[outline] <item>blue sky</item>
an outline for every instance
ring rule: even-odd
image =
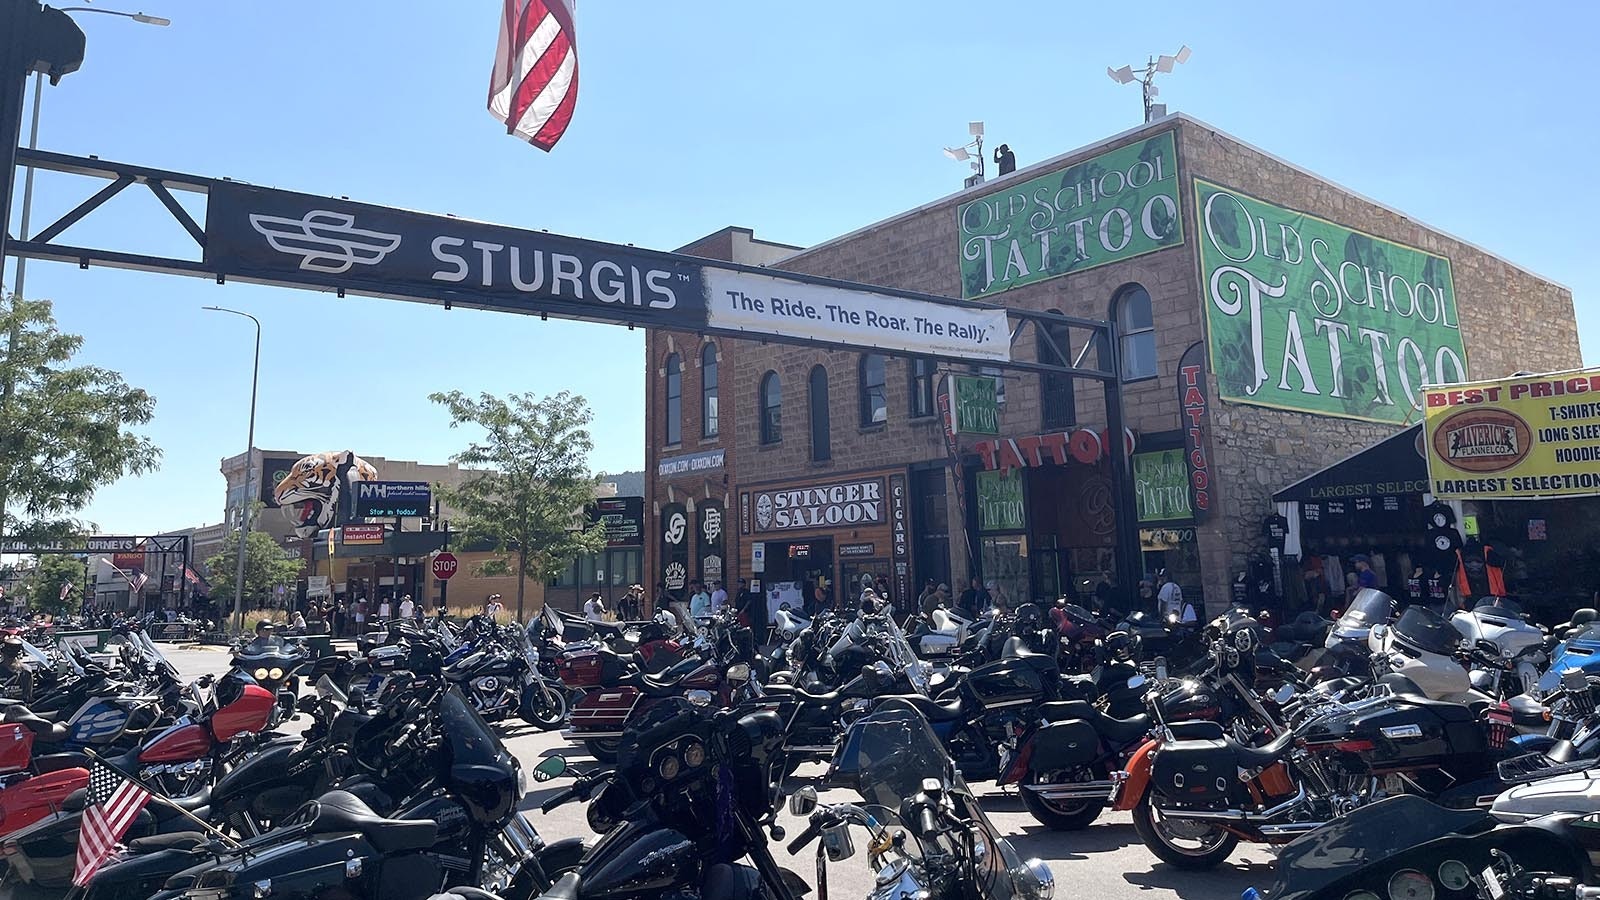
[[[582,86],[574,125],[551,155],[507,137],[484,108],[499,5],[488,0],[432,2],[141,0],[114,8],[170,16],[169,29],[83,14],[89,47],[83,69],[44,93],[41,147],[667,250],[731,223],[784,243],[815,243],[951,192],[965,172],[938,149],[964,141],[968,120],[986,120],[990,144],[1009,142],[1023,166],[1138,124],[1138,89],[1108,81],[1103,70],[1190,44],[1194,58],[1162,83],[1164,101],[1188,114],[1573,288],[1588,361],[1600,346],[1593,210],[1600,206],[1594,171],[1592,37],[1600,26],[1595,6],[1571,3],[1545,14],[1491,4],[1357,3],[1326,7],[933,2],[665,3],[587,0],[577,10]],[[199,310],[212,303],[254,312],[264,324],[257,446],[273,449],[338,449],[438,463],[465,441],[425,398],[431,390],[579,392],[595,407],[593,467],[616,471],[642,465],[642,332],[591,325],[144,274],[32,263],[27,293],[53,299],[63,328],[86,336],[83,360],[114,368],[159,400],[149,433],[166,451],[161,471],[102,489],[84,515],[107,532],[138,532],[218,521],[224,497],[218,461],[244,448],[252,331],[247,320]],[[120,241],[127,250],[181,252],[185,241],[145,190],[131,190],[63,239]],[[36,190],[35,229],[87,194],[85,184],[42,175]]]

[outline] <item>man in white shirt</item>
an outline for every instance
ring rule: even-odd
[[[593,592],[583,606],[586,620],[593,622],[603,622],[605,610],[602,595],[598,592]]]
[[[1157,572],[1157,579],[1159,584],[1158,599],[1162,616],[1167,617],[1176,615],[1183,624],[1197,622],[1197,616],[1193,606],[1185,602],[1181,588],[1176,582],[1172,581],[1165,568]]]
[[[413,619],[415,611],[415,606],[412,598],[410,594],[404,596],[399,606],[399,612],[401,619],[408,620]]]
[[[713,615],[718,612],[726,605],[728,597],[727,593],[720,581],[713,581],[709,583],[713,589],[710,595],[710,610]]]

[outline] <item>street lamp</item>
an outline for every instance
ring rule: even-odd
[[[957,161],[964,161],[976,157],[976,161],[969,164],[974,174],[965,179],[964,186],[969,187],[984,181],[984,168],[983,145],[984,123],[980,121],[969,122],[969,135],[974,139],[961,146],[942,150],[947,158]],[[971,153],[968,148],[975,148]]]
[[[92,7],[81,6],[60,8],[56,11],[67,13],[86,12],[127,18],[139,23],[165,27],[171,24],[167,18],[140,13],[130,13]],[[19,235],[19,240],[26,241],[30,234],[31,203],[33,192],[35,169],[30,165],[26,167]],[[42,95],[43,72],[36,72],[34,77],[32,110],[28,146],[30,150],[36,149],[39,126]],[[24,291],[27,258],[19,256],[16,261],[15,295],[26,298]]]
[[[254,324],[256,330],[247,451],[245,455],[245,495],[238,544],[236,548],[236,585],[235,598],[237,627],[241,633],[244,629],[244,591],[246,544],[250,528],[251,504],[254,493],[251,488],[254,471],[252,459],[253,451],[253,437],[256,409],[261,329],[259,320],[251,314],[237,310],[215,306],[206,306],[203,310],[224,312],[249,318]]]
[[[1175,55],[1162,55],[1158,57],[1150,57],[1140,73],[1129,64],[1118,69],[1106,68],[1107,76],[1120,84],[1127,84],[1137,81],[1142,83],[1145,123],[1165,114],[1165,105],[1153,103],[1154,98],[1159,96],[1159,89],[1153,82],[1156,74],[1173,72],[1175,64],[1185,64],[1189,59],[1192,52],[1185,44]]]

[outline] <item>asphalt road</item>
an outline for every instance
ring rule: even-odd
[[[1016,793],[1004,793],[989,782],[972,785],[993,822],[1024,858],[1037,857],[1047,862],[1055,876],[1057,900],[1116,900],[1120,898],[1204,900],[1236,900],[1249,885],[1266,889],[1273,882],[1272,853],[1263,847],[1244,846],[1215,871],[1198,873],[1180,871],[1155,860],[1138,839],[1127,813],[1108,813],[1084,831],[1056,833],[1038,824],[1026,811]],[[563,755],[573,768],[582,770],[596,764],[579,746],[569,744],[557,734],[540,732],[519,724],[501,730],[507,745],[528,768],[550,755]],[[571,836],[592,836],[581,804],[568,804],[547,815],[536,812],[540,802],[562,788],[562,778],[552,782],[534,786],[522,805],[531,811],[540,833],[549,841]],[[857,857],[829,866],[829,891],[834,898],[864,898],[873,884],[873,873],[867,871],[862,834],[856,833]],[[225,670],[227,655],[215,650],[169,650],[168,655],[186,677]],[[773,847],[776,860],[815,886],[815,845],[792,858],[781,845]],[[791,790],[823,775],[823,764],[802,766],[786,787]],[[855,801],[860,798],[846,790],[829,790],[821,792],[822,803]],[[779,820],[791,839],[804,829],[804,822],[790,817],[785,809]]]

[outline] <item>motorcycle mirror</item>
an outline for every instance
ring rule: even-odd
[[[1493,657],[1498,657],[1500,654],[1500,649],[1498,645],[1492,641],[1485,639],[1479,639],[1474,643],[1475,648],[1480,652]]]
[[[807,816],[818,807],[818,792],[814,786],[806,786],[801,788],[789,797],[788,806],[790,814],[796,816]]]
[[[712,701],[712,696],[708,691],[702,690],[692,690],[687,692],[686,699],[695,706],[703,708],[709,706]]]
[[[830,862],[839,862],[849,859],[855,855],[855,848],[847,823],[825,827],[822,832],[822,842]]]
[[[1387,625],[1382,623],[1378,623],[1371,626],[1370,633],[1374,638],[1382,639],[1389,629]]]
[[[568,769],[568,764],[564,757],[558,755],[548,757],[543,760],[532,769],[534,782],[543,782],[548,781],[564,773]]]
[[[1144,686],[1146,682],[1146,677],[1142,674],[1137,674],[1128,679],[1127,686],[1130,689],[1137,689]]]
[[[1289,684],[1283,684],[1273,694],[1274,701],[1280,706],[1286,703],[1294,697],[1295,693],[1294,687]]]

